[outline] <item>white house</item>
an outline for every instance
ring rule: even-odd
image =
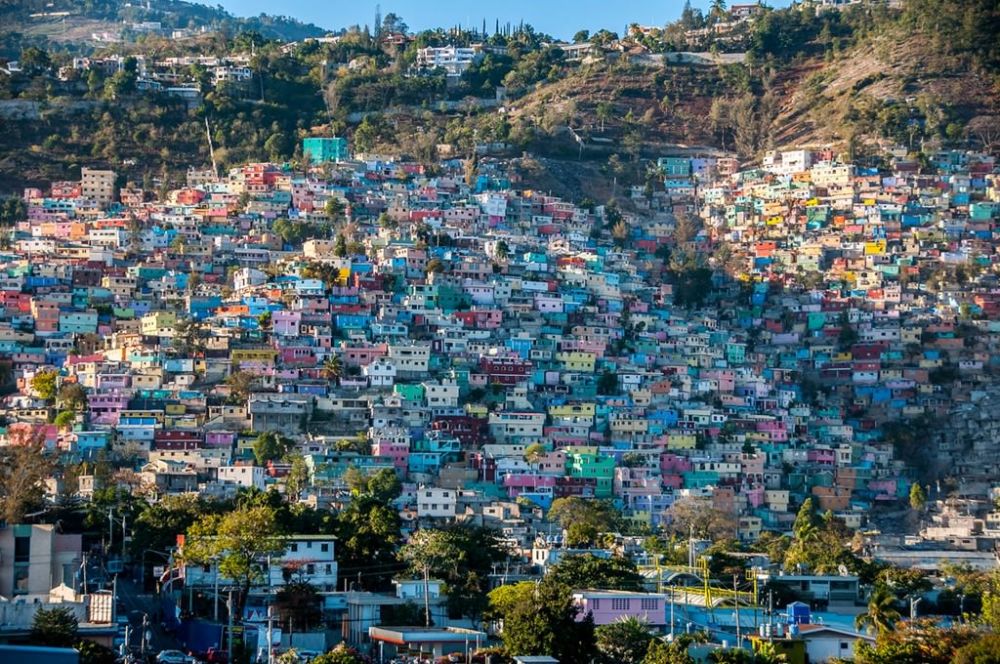
[[[458,492],[452,489],[448,489],[427,487],[417,490],[417,510],[418,518],[455,518],[457,511],[457,504]]]
[[[220,483],[229,484],[235,484],[242,487],[249,488],[254,488],[263,491],[266,487],[266,476],[265,469],[259,466],[237,465],[219,466],[217,478]]]

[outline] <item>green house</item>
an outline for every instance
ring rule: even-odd
[[[309,137],[303,139],[302,146],[303,155],[308,155],[311,164],[316,164],[331,162],[342,161],[349,158],[348,146],[346,138],[336,137]]]

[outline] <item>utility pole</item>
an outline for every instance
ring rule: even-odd
[[[228,622],[227,639],[227,662],[232,662],[233,652],[233,615],[232,594],[232,590],[229,589],[227,603]]]
[[[431,627],[431,620],[429,610],[429,570],[427,565],[424,565],[424,593],[425,615],[425,627]]]
[[[739,604],[738,575],[734,573],[733,578],[734,591],[735,609],[736,630],[737,642],[737,648],[742,648],[741,629],[739,610]]]
[[[267,664],[272,664],[272,631],[273,607],[269,604],[267,612],[267,660],[266,658]]]
[[[213,560],[214,564],[214,595],[213,602],[214,606],[213,615],[213,621],[217,623],[219,616],[219,566],[217,558]]]

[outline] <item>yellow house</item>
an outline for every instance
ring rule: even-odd
[[[231,351],[230,356],[231,363],[237,367],[243,364],[254,364],[273,365],[277,356],[277,350],[262,348],[260,349],[236,349]]]
[[[596,413],[596,405],[593,403],[579,403],[575,404],[551,405],[548,410],[550,416],[555,419],[562,418],[593,418]]]
[[[565,370],[592,373],[594,372],[596,364],[596,354],[582,351],[557,352],[555,356],[557,361],[562,363]]]
[[[141,332],[143,336],[155,336],[160,337],[173,335],[177,319],[175,313],[166,311],[158,311],[147,314],[141,318]]]
[[[673,432],[668,434],[667,445],[667,449],[675,450],[686,449],[695,449],[697,441],[697,438],[695,434],[687,433]]]
[[[874,241],[865,243],[864,251],[865,255],[883,255],[886,251],[887,244],[885,239],[881,239]]]

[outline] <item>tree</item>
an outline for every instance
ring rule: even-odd
[[[541,443],[534,443],[525,448],[524,455],[525,460],[533,464],[543,457],[544,457],[547,452],[545,445]]]
[[[195,494],[180,494],[178,495],[166,495],[154,503],[141,503],[141,510],[133,521],[131,549],[134,557],[141,558],[144,551],[151,549],[155,551],[164,551],[175,545],[177,534],[187,532],[196,521],[207,514],[220,512],[223,503],[206,500]]]
[[[653,637],[648,623],[633,616],[627,616],[609,624],[597,627],[595,631],[597,647],[600,652],[609,663],[622,664],[642,664]]]
[[[599,588],[603,589],[638,590],[642,588],[642,580],[634,563],[623,557],[600,558],[591,554],[585,554],[564,556],[559,562],[551,566],[546,578],[550,578],[554,582],[560,583],[572,589]]]
[[[397,560],[396,551],[401,539],[401,523],[398,510],[385,501],[367,492],[354,497],[340,513],[337,525],[338,549],[338,573],[342,580],[355,580],[358,570],[367,573],[363,583],[367,590],[384,590],[391,587],[392,578],[406,566]]]
[[[341,358],[337,354],[333,354],[323,362],[323,373],[327,380],[332,383],[336,383],[343,373],[343,366]]]
[[[229,388],[230,392],[229,400],[233,403],[238,404],[245,404],[249,398],[257,379],[255,375],[245,370],[238,370],[231,373],[226,380],[226,384]]]
[[[293,454],[291,458],[289,471],[285,478],[285,492],[290,500],[298,500],[302,492],[308,484],[310,479],[310,474],[304,458],[301,454]]]
[[[367,660],[356,650],[343,643],[337,645],[334,649],[311,660],[312,664],[366,664]]]
[[[573,39],[573,43],[578,44],[587,42],[590,38],[590,34],[589,30],[580,30],[574,34]]]
[[[489,593],[490,616],[503,621],[502,641],[507,655],[551,655],[560,661],[571,662],[589,662],[597,655],[593,620],[589,614],[581,620],[577,619],[579,610],[572,600],[570,589],[547,578],[538,583],[523,582],[498,588]]]
[[[598,394],[605,395],[613,395],[618,393],[618,376],[609,369],[605,369],[598,378],[597,386]]]
[[[290,632],[295,631],[309,631],[322,623],[322,599],[314,586],[306,581],[290,581],[277,591],[274,604],[278,620],[284,629]]]
[[[887,586],[877,585],[872,592],[866,611],[856,617],[855,623],[858,628],[874,632],[880,637],[886,633],[894,630],[897,622],[902,618],[895,607],[898,599]]]
[[[52,460],[45,454],[44,447],[39,436],[26,435],[16,443],[0,447],[0,517],[9,524],[19,524],[26,513],[41,508],[44,503],[44,480],[49,474],[54,465]]]
[[[69,607],[57,607],[50,609],[40,608],[35,612],[32,623],[30,638],[33,644],[44,646],[62,648],[71,648],[77,641],[79,622]]]
[[[450,614],[456,617],[466,617],[477,620],[487,608],[486,594],[489,589],[489,577],[494,565],[505,559],[508,553],[501,543],[498,532],[491,529],[461,524],[442,529],[417,531],[400,551],[400,559],[408,564],[413,571],[427,578],[432,576],[444,580]]]
[[[53,420],[53,424],[57,426],[60,429],[65,430],[70,428],[76,419],[76,414],[72,411],[63,411],[58,413]]]
[[[957,650],[953,662],[957,664],[1000,664],[1000,634],[985,634],[977,640]]]
[[[47,402],[52,402],[55,398],[57,391],[57,383],[59,372],[53,369],[46,369],[38,372],[33,376],[30,382],[31,388],[39,398]]]
[[[546,518],[558,523],[562,528],[567,529],[570,525],[583,523],[592,526],[597,532],[606,532],[613,529],[617,524],[619,515],[611,503],[606,501],[586,499],[571,496],[553,500]]]
[[[397,474],[393,469],[384,468],[373,473],[367,478],[366,487],[367,494],[378,500],[387,504],[392,502],[400,496],[402,492],[402,485]]]
[[[272,432],[265,432],[258,435],[253,444],[253,451],[255,459],[258,465],[265,466],[268,462],[283,458],[287,453],[291,444],[288,440],[279,434]]]
[[[86,389],[80,384],[76,382],[62,384],[59,390],[57,401],[64,409],[78,412],[84,410],[87,406],[88,402]]]
[[[909,500],[911,508],[917,511],[921,511],[924,509],[927,500],[925,492],[919,482],[914,482],[911,486],[909,494]]]
[[[79,660],[80,664],[114,664],[118,661],[116,653],[109,648],[92,641],[86,640],[80,642],[74,647],[80,654]]]
[[[670,643],[655,639],[649,643],[647,652],[641,664],[694,664],[695,660],[688,654],[687,648],[687,644],[677,639]]]
[[[690,497],[677,500],[666,512],[669,522],[669,530],[685,537],[692,533],[696,537],[717,540],[732,536],[736,527],[736,523],[732,515],[715,509],[710,499]]]
[[[209,515],[201,518],[189,528],[181,556],[184,560],[200,564],[209,564],[213,559],[217,559],[219,572],[234,582],[238,588],[235,615],[242,616],[250,588],[263,577],[268,557],[279,555],[284,552],[285,544],[278,525],[274,509],[268,506],[240,506],[223,516]]]

